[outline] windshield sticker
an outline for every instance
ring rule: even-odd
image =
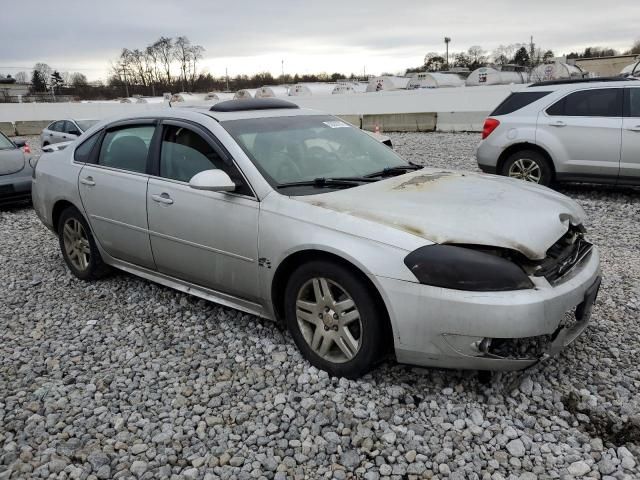
[[[350,125],[344,122],[340,121],[326,121],[322,123],[324,124],[331,128],[346,128],[350,127]]]

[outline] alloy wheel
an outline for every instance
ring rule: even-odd
[[[84,227],[76,218],[70,218],[64,223],[63,230],[63,238],[65,251],[69,260],[76,269],[80,271],[84,271],[88,268],[90,260],[90,245],[88,237]]]
[[[515,178],[534,183],[540,183],[542,176],[542,171],[538,163],[531,159],[525,158],[520,158],[513,163],[509,169],[508,174],[509,177]]]
[[[296,316],[299,328],[306,342],[317,355],[326,360],[335,363],[346,363],[355,357],[361,347],[363,330],[359,311],[354,301],[345,289],[336,282],[326,278],[318,277],[309,280],[299,290],[296,303]]]

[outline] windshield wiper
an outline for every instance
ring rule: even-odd
[[[364,182],[371,181],[365,177],[361,179],[356,177],[346,179],[338,178],[327,178],[321,177],[311,180],[292,182],[290,182],[277,185],[278,189],[290,187],[305,186],[309,186],[321,188],[322,187],[330,187],[337,186],[352,187],[360,185]]]
[[[397,175],[405,173],[409,171],[413,171],[418,170],[424,168],[423,166],[419,165],[409,162],[409,164],[405,165],[390,167],[385,167],[383,170],[366,175],[365,174],[365,178],[369,178],[389,176]]]

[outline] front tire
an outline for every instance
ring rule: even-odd
[[[340,264],[326,261],[312,261],[301,266],[290,276],[285,292],[285,314],[286,322],[296,344],[303,355],[310,363],[334,376],[357,378],[369,371],[382,357],[382,336],[384,331],[384,314],[368,286],[351,270]]]
[[[73,274],[81,280],[91,281],[101,278],[109,272],[109,267],[103,261],[88,224],[82,214],[74,207],[69,207],[61,213],[58,223],[58,232],[60,248],[65,262]]]
[[[533,150],[520,150],[510,155],[503,164],[501,174],[505,176],[543,185],[548,186],[552,183],[553,177],[553,170],[547,159],[540,152]]]

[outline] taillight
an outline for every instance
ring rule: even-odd
[[[31,153],[31,150],[29,145],[25,143],[25,144],[22,148],[23,152],[29,154]]]
[[[482,139],[486,139],[500,124],[500,123],[497,119],[491,118],[487,118],[484,123],[482,134]]]

